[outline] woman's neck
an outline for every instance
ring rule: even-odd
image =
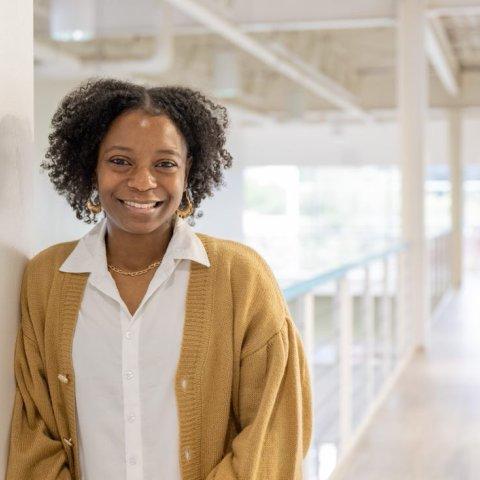
[[[107,263],[126,270],[133,271],[137,271],[147,267],[153,263],[162,259],[173,234],[174,225],[174,221],[167,222],[152,233],[143,235],[135,234],[130,233],[109,224],[107,219],[107,227],[105,235],[105,242],[107,259]]]

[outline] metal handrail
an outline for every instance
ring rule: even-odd
[[[408,246],[407,242],[403,242],[379,253],[371,254],[356,261],[350,262],[338,267],[306,280],[299,281],[292,285],[283,289],[283,294],[286,300],[290,301],[306,293],[323,284],[340,278],[350,271],[356,269],[363,267],[370,263],[381,260],[393,254],[401,252],[406,250]]]

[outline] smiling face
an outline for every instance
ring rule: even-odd
[[[100,201],[109,221],[122,230],[134,233],[149,233],[170,223],[180,204],[187,182],[190,163],[187,159],[187,148],[184,138],[173,122],[165,115],[151,115],[142,110],[137,109],[122,113],[113,121],[99,147],[96,172],[97,184]],[[125,200],[145,204],[143,208],[126,205]],[[158,202],[153,207],[148,202]]]

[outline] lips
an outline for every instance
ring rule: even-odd
[[[154,205],[146,207],[137,207],[130,205],[126,204],[124,200],[120,199],[118,199],[121,204],[127,209],[131,212],[135,213],[144,214],[148,214],[155,211],[155,210],[163,204],[163,201],[157,201]],[[146,202],[134,202],[137,203],[141,203],[146,204]]]

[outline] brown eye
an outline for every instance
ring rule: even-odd
[[[173,162],[169,161],[164,161],[160,163],[159,166],[163,167],[172,168],[176,166],[177,165]]]
[[[124,164],[120,163],[116,163],[119,161],[120,162],[126,162],[126,160],[118,157],[115,157],[111,159],[110,158],[109,162],[115,164],[113,165],[118,165],[122,166]]]

